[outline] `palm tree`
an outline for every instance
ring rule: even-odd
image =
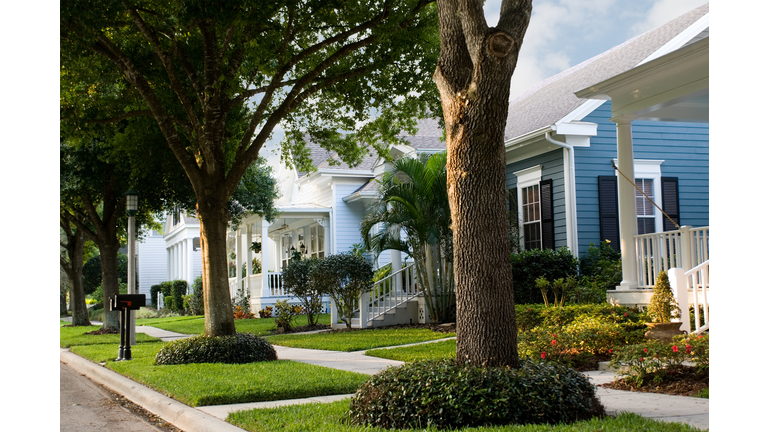
[[[401,158],[394,162],[394,171],[385,173],[380,183],[380,197],[369,210],[361,225],[361,232],[366,248],[378,254],[385,250],[398,250],[412,256],[415,260],[418,277],[423,287],[428,311],[435,322],[445,322],[455,319],[455,301],[451,221],[448,199],[446,170],[447,154],[442,152],[431,155],[423,155],[419,158]],[[405,238],[401,240],[401,232]],[[379,229],[374,229],[379,224]]]

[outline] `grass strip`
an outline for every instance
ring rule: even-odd
[[[349,372],[291,361],[258,362],[245,364],[224,364],[212,363],[158,366],[153,364],[154,358],[164,343],[143,343],[132,347],[132,361],[113,362],[116,355],[115,347],[103,345],[72,346],[71,351],[97,363],[104,362],[106,367],[131,379],[154,389],[190,406],[199,406],[279,400],[352,393],[367,379],[368,375]]]
[[[60,347],[67,348],[77,345],[113,345],[108,348],[112,350],[112,356],[116,356],[118,348],[120,344],[120,334],[86,335],[85,333],[99,330],[102,326],[88,326],[66,327],[62,325],[60,328]],[[160,339],[141,333],[136,333],[136,343],[158,342]]]
[[[137,320],[137,325],[147,325],[174,332],[185,334],[202,334],[205,330],[204,316],[184,316],[178,317],[143,319]],[[274,318],[258,318],[256,319],[241,319],[235,320],[235,327],[238,332],[245,332],[255,334],[261,336],[270,335],[277,328]],[[294,326],[303,326],[307,325],[307,315],[298,315],[293,320]],[[330,325],[330,314],[321,314],[317,323]]]
[[[389,348],[370,350],[365,352],[365,355],[382,358],[407,362],[411,362],[419,360],[446,359],[455,358],[456,352],[456,340],[452,339],[444,341],[434,342],[405,347]]]
[[[316,403],[275,408],[240,411],[229,414],[227,421],[245,430],[256,432],[284,431],[289,432],[311,431],[320,432],[350,432],[421,431],[438,431],[434,428],[418,429],[387,429],[353,426],[348,423],[349,399],[336,402],[325,404]],[[699,432],[699,429],[686,424],[662,422],[644,418],[634,413],[624,413],[614,418],[610,417],[557,425],[514,425],[457,429],[461,431],[516,432],[593,432],[597,431],[606,432]]]
[[[272,344],[297,348],[315,349],[350,352],[390,346],[395,346],[430,341],[455,336],[455,333],[439,333],[425,328],[400,328],[396,329],[375,329],[341,332],[329,332],[293,335],[275,335],[266,337]]]

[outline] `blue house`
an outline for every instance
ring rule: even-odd
[[[538,84],[510,103],[505,139],[510,210],[519,214],[521,247],[525,249],[567,247],[577,255],[584,254],[590,245],[606,240],[622,253],[623,280],[615,292],[609,292],[609,299],[628,305],[648,304],[651,288],[659,271],[677,268],[688,270],[708,261],[709,189],[708,45],[709,7],[704,5],[662,26],[641,35]]]

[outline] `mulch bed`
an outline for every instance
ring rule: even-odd
[[[608,383],[600,385],[600,387],[618,390],[655,393],[685,396],[694,396],[701,390],[709,387],[709,377],[708,372],[697,372],[696,368],[683,366],[681,371],[672,375],[666,374],[662,375],[661,382],[654,382],[653,377],[650,376],[645,379],[641,387],[637,387],[627,382],[624,378]]]
[[[84,333],[84,334],[93,335],[114,334],[118,334],[121,332],[118,330],[106,328],[100,328],[100,329],[93,331]]]

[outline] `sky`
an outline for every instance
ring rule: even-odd
[[[541,80],[551,77],[647,31],[657,27],[707,2],[703,0],[535,0],[533,4],[533,14],[524,38],[517,66],[511,82],[510,99],[513,99]],[[488,0],[484,6],[487,23],[491,27],[498,22],[501,0]]]

